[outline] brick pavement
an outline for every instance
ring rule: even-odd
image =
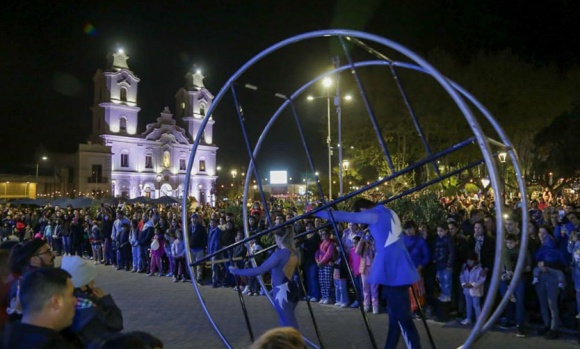
[[[123,313],[126,330],[141,330],[149,332],[159,337],[168,349],[203,348],[225,348],[204,313],[190,283],[174,283],[167,277],[148,277],[142,274],[117,271],[109,266],[98,265],[97,285],[112,294]],[[359,311],[354,309],[340,309],[329,305],[312,304],[316,319],[323,335],[323,340],[326,348],[372,348]],[[202,288],[203,295],[214,318],[233,348],[247,348],[250,342],[237,294],[230,289],[221,288],[215,289],[206,286]],[[548,348],[552,349],[569,348],[578,348],[577,340],[570,337],[553,341],[530,335],[525,338],[516,338],[513,332],[490,331],[473,347],[498,349],[505,348]],[[251,323],[256,336],[277,325],[277,316],[264,296],[258,297],[245,297]],[[429,321],[429,325],[438,349],[457,348],[469,335],[467,328],[445,327],[441,324]],[[379,347],[383,347],[386,336],[388,318],[386,314],[370,315],[369,319]],[[297,306],[297,317],[303,333],[312,340],[317,341],[305,301]],[[417,321],[424,348],[431,348],[423,325]],[[405,348],[401,340],[398,348]]]

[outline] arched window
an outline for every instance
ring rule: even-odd
[[[201,116],[205,116],[205,106],[204,104],[200,104],[200,114]]]
[[[203,157],[201,157],[199,161],[199,172],[205,172],[206,170],[205,158]]]
[[[127,100],[127,89],[125,87],[121,87],[120,92],[120,100],[124,102],[128,101]]]
[[[120,167],[129,167],[129,152],[127,149],[123,149],[120,155]]]
[[[166,150],[166,151],[163,152],[163,165],[165,168],[169,168],[171,165],[171,156],[170,152]]]
[[[126,117],[122,116],[119,120],[119,130],[122,132],[126,132],[127,130],[127,121]]]

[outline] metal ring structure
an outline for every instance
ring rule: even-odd
[[[384,204],[437,183],[468,169],[483,164],[487,167],[491,187],[495,193],[501,193],[501,184],[493,148],[507,152],[514,172],[523,207],[527,206],[526,188],[519,160],[511,142],[499,124],[482,104],[464,88],[444,76],[424,59],[405,47],[391,40],[371,34],[352,30],[333,29],[306,33],[283,40],[262,51],[247,62],[229,78],[216,96],[200,125],[187,166],[187,174],[184,187],[182,221],[186,246],[189,246],[187,207],[187,198],[190,192],[190,180],[196,152],[208,121],[218,105],[228,92],[232,94],[250,160],[245,178],[243,194],[243,219],[246,238],[222,249],[219,253],[248,242],[286,224],[291,224],[305,216],[299,216],[273,228],[265,195],[255,161],[266,136],[282,112],[288,109],[293,113],[312,172],[314,167],[294,104],[306,89],[325,77],[345,71],[352,72],[386,159],[390,164],[390,155],[384,143],[371,106],[358,74],[358,69],[370,66],[388,66],[392,71],[427,152],[426,157],[399,171],[392,169],[390,175],[330,202],[324,201],[324,192],[317,180],[317,185],[322,205],[308,214],[327,209],[331,206],[368,191],[416,168],[432,164],[438,159],[474,143],[480,148],[482,158],[442,176],[438,171],[436,178],[384,200]],[[309,81],[289,96],[271,93],[283,101],[272,115],[253,148],[249,141],[241,118],[240,107],[235,88],[241,76],[262,59],[284,47],[304,41],[324,37],[337,38],[348,62]],[[399,84],[395,69],[407,69],[432,77],[451,99],[463,116],[473,134],[472,137],[458,143],[445,150],[432,154],[408,100],[403,86]],[[503,311],[516,287],[524,267],[528,238],[527,224],[523,224],[519,255],[514,273],[514,277],[500,303],[493,313],[494,301],[499,287],[504,245],[503,213],[504,199],[502,195],[495,195],[496,236],[495,261],[491,277],[490,287],[479,318],[461,348],[472,348],[476,342],[494,323]],[[262,203],[271,228],[257,235],[249,236],[247,204],[251,174],[256,178]],[[197,284],[192,282],[194,290],[209,321],[226,347],[233,348],[212,318]],[[361,48],[379,59],[354,62],[345,42]],[[367,42],[388,48],[409,59],[412,63],[392,60],[368,46]],[[496,141],[486,135],[470,107],[477,109],[500,138]],[[193,260],[190,250],[186,248],[189,272],[193,276]],[[522,222],[528,222],[528,211],[522,210]],[[304,338],[311,347],[319,348],[312,340]],[[376,348],[372,332],[368,331],[372,342]],[[331,216],[331,224],[336,230],[336,223]],[[274,305],[270,295],[266,294],[269,301]],[[201,262],[212,257],[207,255]],[[260,284],[264,287],[263,280],[259,278]]]

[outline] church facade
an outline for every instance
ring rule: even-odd
[[[186,85],[175,93],[176,111],[174,115],[166,106],[155,122],[147,124],[144,131],[139,132],[138,126],[140,109],[137,103],[139,79],[130,69],[127,63],[128,57],[122,50],[109,55],[106,70],[97,70],[93,78],[95,93],[92,108],[92,129],[91,142],[84,148],[96,148],[91,152],[85,152],[83,163],[78,170],[81,180],[88,177],[87,188],[79,188],[80,191],[90,192],[92,187],[100,189],[108,188],[113,196],[133,198],[142,196],[152,198],[167,196],[179,198],[183,196],[187,167],[195,138],[199,132],[202,121],[214,98],[204,85],[203,81],[204,77],[200,71],[186,73]],[[214,190],[216,177],[216,157],[218,148],[213,142],[213,130],[214,120],[210,117],[200,140],[192,166],[189,193],[201,203],[214,203]]]

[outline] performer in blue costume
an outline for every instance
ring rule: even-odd
[[[266,261],[257,268],[239,269],[232,266],[229,267],[232,274],[246,276],[255,276],[263,274],[270,271],[273,289],[274,305],[279,317],[279,326],[290,326],[299,329],[295,315],[295,309],[300,297],[299,289],[293,280],[293,276],[299,263],[298,254],[294,246],[294,230],[292,226],[287,226],[276,231],[275,236],[275,241],[278,248]]]
[[[341,211],[331,211],[335,221],[367,224],[375,242],[376,255],[370,271],[369,283],[382,285],[387,301],[389,320],[389,330],[385,346],[386,349],[393,349],[397,347],[401,332],[406,344],[409,349],[416,349],[421,348],[420,338],[413,321],[409,293],[409,287],[420,279],[412,260],[405,246],[402,234],[402,229],[398,214],[382,205],[377,205],[368,199],[357,199],[353,205],[353,213]],[[329,211],[320,211],[315,216],[329,220]]]

